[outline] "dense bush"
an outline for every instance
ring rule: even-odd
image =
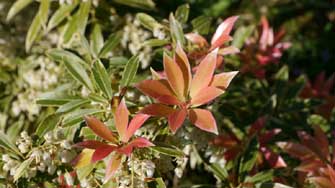
[[[307,0],[296,1],[256,0],[252,1],[230,0],[190,0],[186,1],[118,0],[19,0],[15,1],[1,0],[0,5],[0,157],[0,187],[131,187],[135,188],[148,187],[236,187],[279,188],[300,187],[335,188],[335,90],[334,58],[335,50],[335,6],[332,0],[317,1]]]

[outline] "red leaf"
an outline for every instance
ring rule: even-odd
[[[162,103],[167,104],[175,105],[180,103],[180,102],[175,96],[167,80],[145,80],[136,85],[136,88],[140,90],[144,94],[156,99],[157,100]]]
[[[120,103],[115,113],[114,118],[115,126],[120,137],[122,141],[126,140],[126,133],[128,124],[128,120],[129,112],[125,103],[124,98]]]
[[[167,117],[175,111],[176,110],[172,108],[163,104],[151,104],[146,106],[142,109],[141,109],[140,113],[142,113],[153,116],[166,117]]]
[[[85,140],[87,141],[80,142],[75,144],[76,147],[80,147],[92,149],[98,149],[96,148],[102,147],[108,145],[108,144],[98,141],[94,140]]]
[[[107,145],[96,149],[93,154],[91,161],[93,163],[94,163],[104,158],[110,154],[112,152],[118,148],[113,146]]]
[[[199,128],[205,131],[210,132],[215,134],[219,134],[218,133],[216,122],[211,112],[207,110],[201,109],[190,109],[188,112],[189,118],[192,123]]]
[[[127,134],[126,132],[125,140],[122,142],[128,142],[128,141],[133,135],[143,124],[150,116],[145,114],[139,114],[135,115],[131,121],[127,129]]]
[[[181,126],[185,120],[187,114],[187,110],[183,108],[184,109],[177,110],[168,117],[168,121],[170,129],[173,133],[177,133],[176,132]]]
[[[201,105],[206,104],[213,100],[219,96],[224,93],[224,91],[215,87],[205,87],[207,88],[203,88],[197,95],[192,98],[190,104],[193,106],[191,107],[196,107]]]
[[[176,63],[179,67],[182,72],[182,75],[184,83],[184,96],[187,96],[188,94],[189,89],[192,77],[191,72],[190,64],[188,60],[187,56],[182,48],[178,42],[176,49],[176,52],[174,58],[174,59]],[[181,79],[180,82],[182,81]]]
[[[192,98],[198,94],[200,90],[207,87],[211,81],[212,80],[214,71],[216,66],[217,54],[217,50],[215,50],[210,53],[203,59],[198,67],[193,79],[191,83],[190,94],[191,98]]]
[[[229,72],[225,72],[218,74],[214,75],[214,76],[210,84],[212,86],[217,87],[221,89],[226,90],[228,87],[233,78],[237,75],[238,71],[233,71]]]
[[[102,138],[108,141],[115,143],[117,142],[117,140],[111,130],[108,129],[106,125],[99,120],[94,117],[90,116],[85,116],[84,118],[86,122],[86,123],[91,130],[96,134]]]
[[[269,164],[272,168],[282,168],[287,166],[285,162],[282,157],[275,153],[269,149],[265,147],[261,147],[261,150],[264,156],[264,157]]]
[[[142,148],[147,147],[154,146],[154,144],[150,142],[150,141],[145,138],[140,137],[138,138],[137,138],[133,140],[128,144],[127,145],[122,147],[118,149],[118,152],[126,155],[129,156],[132,152],[134,148]]]
[[[186,86],[185,83],[186,81],[184,77],[183,78],[183,73],[181,69],[178,65],[178,64],[174,62],[172,58],[171,58],[166,54],[164,52],[163,62],[164,66],[164,70],[166,74],[168,81],[172,89],[181,101],[184,101],[185,99],[185,90]]]
[[[334,187],[334,184],[333,184],[329,181],[330,180],[324,177],[312,177],[308,179],[310,180],[310,181],[314,183],[319,187],[317,188],[330,188]]]

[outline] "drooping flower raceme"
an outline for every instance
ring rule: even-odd
[[[232,79],[237,73],[237,71],[227,72],[214,75],[216,65],[218,49],[214,50],[205,57],[200,63],[194,75],[192,77],[191,67],[187,56],[181,47],[177,45],[175,54],[173,59],[166,54],[164,54],[164,58],[163,60],[165,77],[161,76],[153,70],[153,79],[140,82],[136,86],[141,92],[155,99],[158,102],[144,107],[141,111],[142,113],[154,116],[158,116],[167,117],[170,130],[174,133],[180,128],[187,116],[194,125],[203,130],[217,134],[218,133],[215,119],[210,111],[198,107],[205,104],[206,104],[224,93]]]
[[[125,100],[122,100],[115,112],[114,116],[114,120],[115,126],[118,134],[118,138],[104,123],[94,117],[86,116],[85,119],[86,123],[91,130],[100,137],[106,141],[108,141],[108,143],[103,142],[95,140],[88,140],[78,143],[77,146],[86,148],[78,157],[76,162],[76,166],[79,167],[84,166],[88,163],[93,163],[103,159],[113,152],[114,152],[110,160],[107,165],[106,174],[105,179],[107,180],[113,175],[120,165],[121,161],[123,155],[130,156],[132,153],[134,148],[140,148],[153,146],[155,145],[145,138],[140,137],[130,140],[134,134],[137,129],[139,129],[148,118],[149,116],[145,114],[136,114],[128,124],[128,120],[129,112],[125,104]]]

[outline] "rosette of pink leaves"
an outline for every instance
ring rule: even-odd
[[[261,34],[259,38],[255,40],[250,39],[246,43],[245,50],[240,54],[242,60],[245,64],[241,67],[241,72],[249,72],[253,74],[258,78],[264,78],[266,71],[264,67],[271,63],[278,63],[283,54],[284,51],[291,47],[291,42],[281,42],[281,41],[285,35],[285,31],[283,28],[278,32],[274,34],[273,28],[270,27],[267,18],[263,16],[261,19]],[[253,63],[256,62],[257,64]],[[256,59],[253,58],[256,57]]]
[[[316,111],[319,114],[329,119],[331,115],[332,111],[332,110],[335,106],[335,94],[332,94],[332,89],[334,89],[335,85],[335,74],[332,74],[327,80],[324,72],[319,73],[316,78],[312,84],[310,80],[309,79],[300,94],[300,97],[305,98],[316,98],[323,99],[324,103],[317,108]]]
[[[252,124],[249,130],[247,135],[247,139],[250,139],[256,136],[257,139],[260,145],[259,151],[263,156],[265,160],[271,168],[282,168],[287,166],[285,162],[281,156],[274,152],[267,146],[269,142],[273,137],[282,131],[279,129],[274,129],[262,131],[263,128],[265,127],[266,119],[265,117],[260,117]],[[236,158],[243,150],[245,140],[241,140],[236,137],[233,133],[226,133],[216,137],[211,143],[216,146],[219,146],[225,148],[224,156],[227,161],[232,160]]]
[[[238,72],[237,71],[225,72],[218,74],[214,74],[217,58],[218,49],[214,50],[205,57],[200,63],[194,75],[192,75],[190,63],[187,56],[181,47],[177,45],[173,59],[166,54],[165,53],[163,59],[165,78],[154,71],[153,72],[153,79],[143,81],[137,84],[136,86],[142,93],[155,99],[157,103],[146,106],[140,111],[143,113],[154,116],[167,117],[170,130],[174,133],[180,128],[186,118],[188,117],[192,124],[205,131],[217,134],[218,133],[215,119],[209,110],[198,108],[202,105],[207,104],[225,92],[231,81]]]
[[[206,54],[217,48],[219,49],[218,52],[217,65],[215,66],[219,67],[222,64],[223,60],[222,56],[230,54],[234,54],[239,52],[239,49],[233,46],[225,46],[225,44],[233,39],[230,35],[231,32],[235,23],[238,18],[238,16],[231,16],[223,21],[218,27],[216,31],[211,40],[210,45],[204,37],[196,33],[187,33],[185,36],[191,43],[197,45],[197,49],[192,51],[189,53],[189,57],[192,59],[198,60],[203,58]]]
[[[305,176],[319,188],[328,188],[335,187],[335,143],[334,141],[332,147],[329,143],[327,136],[319,126],[313,126],[314,132],[314,137],[304,131],[299,131],[298,134],[301,143],[291,142],[278,142],[278,146],[293,157],[297,158],[301,161],[300,165],[295,169],[302,174],[299,175]],[[332,148],[332,151],[329,149]]]
[[[77,157],[76,161],[78,162],[85,158],[89,158],[91,163],[94,163],[105,158],[110,154],[113,153],[113,154],[107,165],[105,180],[108,180],[120,166],[122,155],[130,156],[135,148],[141,148],[153,146],[155,145],[145,138],[139,137],[130,140],[134,134],[143,124],[147,120],[149,116],[145,114],[140,113],[135,115],[129,123],[128,120],[129,112],[127,108],[124,100],[121,101],[115,112],[114,116],[114,120],[115,126],[118,134],[118,138],[104,123],[94,117],[86,116],[85,119],[87,125],[94,133],[107,142],[108,143],[96,140],[87,140],[76,144],[76,146],[86,148],[92,150],[92,152],[87,152],[87,150]]]

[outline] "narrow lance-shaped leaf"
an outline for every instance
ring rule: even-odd
[[[171,13],[169,18],[170,26],[170,32],[172,39],[175,44],[180,43],[182,45],[186,44],[185,43],[185,40],[183,30],[181,25],[174,17],[172,13]]]
[[[120,82],[121,87],[126,87],[131,83],[135,76],[138,68],[139,66],[139,60],[138,56],[133,56],[127,63],[123,72],[122,78]]]
[[[94,90],[93,85],[85,69],[82,64],[85,64],[85,62],[77,56],[67,51],[54,49],[48,52],[49,53],[47,54],[55,60],[60,62],[64,62],[64,64],[67,70],[68,70],[72,77],[85,86],[92,91]]]
[[[111,84],[110,79],[106,70],[104,66],[100,60],[98,60],[94,63],[93,68],[93,74],[98,87],[99,87],[100,91],[101,89],[102,91],[108,99],[111,99],[113,97]]]
[[[15,153],[20,155],[20,153],[18,149],[14,143],[12,143],[8,137],[4,132],[0,131],[0,147],[1,147],[7,150],[15,152]]]
[[[95,24],[94,25],[93,30],[90,36],[90,42],[92,50],[95,54],[97,56],[102,48],[103,48],[104,42],[104,41],[100,25],[97,23]]]
[[[71,100],[71,101],[61,106],[57,109],[56,113],[65,113],[75,109],[85,104],[91,103],[90,102],[90,100],[84,99],[74,99],[76,100]]]
[[[178,21],[182,23],[186,23],[188,19],[189,15],[190,6],[187,4],[182,4],[184,5],[180,5],[177,9],[175,13],[175,16]]]
[[[25,45],[26,51],[29,51],[32,44],[36,39],[41,30],[42,26],[45,25],[48,17],[48,14],[50,2],[49,0],[41,0],[40,6],[38,12],[34,18],[33,22],[32,23],[29,28],[26,38]]]
[[[170,156],[175,157],[182,157],[186,154],[183,153],[183,151],[176,149],[168,147],[154,146],[155,147],[151,147],[151,149],[159,153]]]
[[[212,20],[212,18],[210,17],[206,17],[208,16],[200,15],[202,16],[197,17],[191,21],[192,27],[193,25],[193,30],[198,31],[196,32],[203,35],[208,34],[209,30]]]
[[[79,3],[74,3],[70,4],[62,4],[52,16],[49,21],[48,23],[47,30],[49,31],[61,23],[64,19],[68,17],[77,5]]]
[[[56,126],[58,123],[60,119],[60,115],[59,114],[55,115],[56,114],[51,114],[42,120],[42,121],[38,126],[36,130],[35,134],[41,138],[42,138],[44,134],[45,134],[49,131],[53,130]]]
[[[118,33],[111,34],[108,38],[104,45],[99,53],[99,57],[106,57],[106,55],[118,45],[122,37],[121,38],[122,33],[120,32],[116,32]]]
[[[154,30],[154,28],[162,26],[154,19],[154,18],[147,14],[143,13],[138,13],[136,16],[136,17],[144,27],[152,31]]]
[[[14,182],[16,182],[19,178],[23,176],[26,171],[28,170],[29,166],[31,163],[33,159],[34,158],[30,158],[22,162],[16,170],[14,176]]]
[[[151,0],[114,0],[114,2],[125,5],[132,7],[138,8],[146,10],[153,10],[155,7],[155,3]]]
[[[62,39],[61,41],[66,44],[67,43],[68,43],[76,32],[78,32],[83,35],[86,27],[89,14],[89,12],[91,5],[91,0],[87,0],[86,2],[81,2],[79,9],[72,18],[64,29],[62,35]]]
[[[33,0],[17,0],[11,7],[7,15],[7,16],[6,20],[8,21],[10,20],[18,13],[23,9],[29,5],[29,4],[33,2]]]

